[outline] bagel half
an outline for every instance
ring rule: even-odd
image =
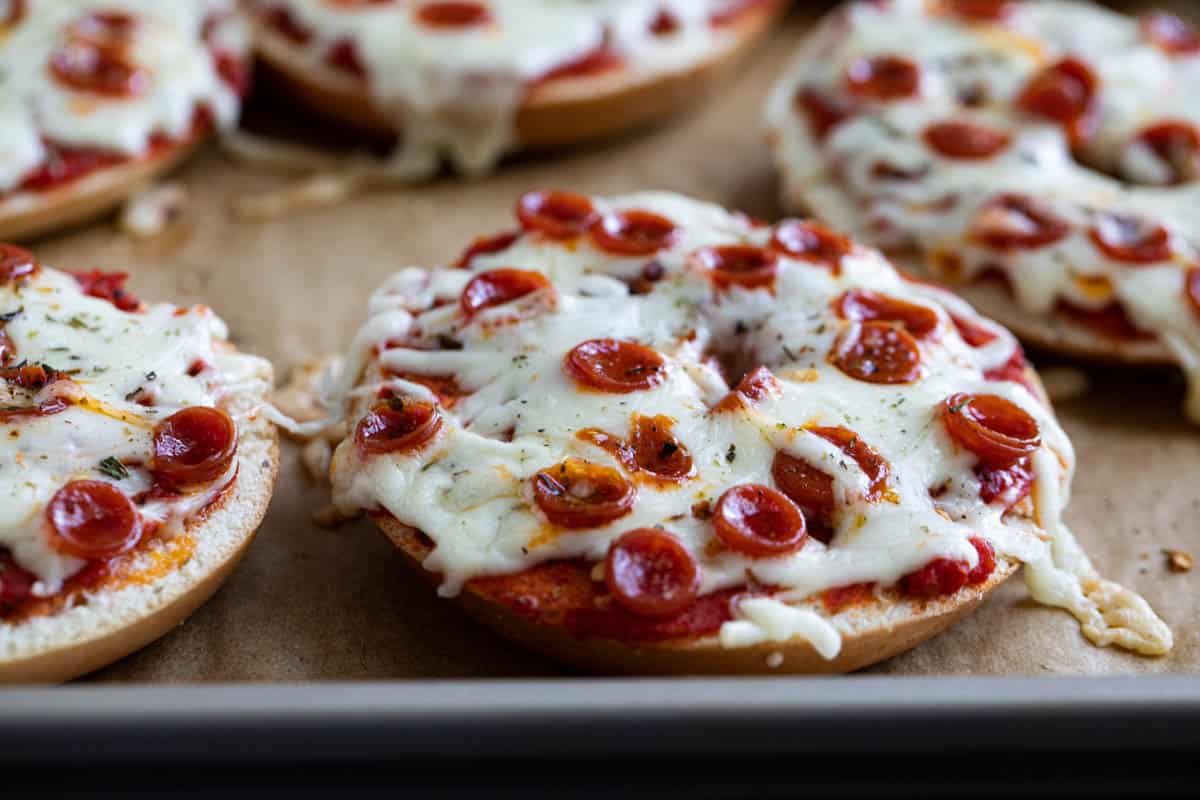
[[[763,35],[786,7],[784,0],[768,0],[741,13],[718,38],[716,47],[701,60],[680,69],[648,71],[626,68],[589,75],[560,78],[533,88],[521,105],[515,122],[517,147],[529,149],[550,149],[566,147],[610,136],[657,120],[684,108],[708,91]],[[362,81],[307,58],[284,36],[263,25],[255,44],[260,61],[282,80],[292,95],[321,116],[370,134],[392,137],[403,132],[395,117],[377,108]]]

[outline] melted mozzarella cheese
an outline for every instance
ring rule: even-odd
[[[305,43],[290,42],[315,68],[323,71],[332,48],[352,43],[367,74],[367,87],[376,108],[394,116],[404,137],[387,169],[395,179],[421,180],[436,172],[443,157],[463,174],[476,175],[489,171],[515,144],[515,117],[533,82],[557,67],[574,63],[607,45],[636,76],[683,70],[701,61],[727,33],[709,23],[710,16],[730,6],[728,0],[663,0],[651,4],[637,0],[488,0],[489,22],[478,26],[435,28],[419,21],[414,4],[399,3],[354,7],[316,0],[257,0],[265,12],[282,8],[312,37]],[[672,14],[678,27],[670,34],[654,35],[652,25],[660,12]]]
[[[230,127],[237,121],[240,99],[218,74],[214,46],[234,55],[244,55],[249,42],[232,0],[37,0],[26,3],[25,15],[5,34],[0,34],[0,193],[14,189],[44,161],[43,139],[65,147],[96,149],[134,158],[147,152],[156,134],[176,141],[190,134],[197,109],[206,108],[219,127]],[[109,98],[97,93],[76,90],[55,79],[48,66],[53,53],[67,43],[71,27],[90,13],[128,12],[137,18],[131,46],[132,60],[149,75],[144,91],[132,98]]]
[[[1200,192],[1196,186],[1162,189],[1128,186],[1105,172],[1149,184],[1163,183],[1166,167],[1134,140],[1139,130],[1166,118],[1200,123],[1200,107],[1182,99],[1200,94],[1200,58],[1169,57],[1140,37],[1137,21],[1090,4],[1052,0],[1018,4],[1003,28],[966,25],[944,16],[931,16],[922,1],[897,1],[884,8],[856,3],[844,18],[830,18],[803,48],[795,64],[773,92],[766,114],[784,184],[785,203],[813,213],[869,242],[890,249],[914,248],[929,257],[929,270],[947,279],[969,281],[998,268],[1010,277],[1018,305],[1035,314],[1051,314],[1061,299],[1085,310],[1099,310],[1118,300],[1138,327],[1155,334],[1185,368],[1191,385],[1188,414],[1200,422],[1200,320],[1183,293],[1186,270],[1200,261],[1200,231],[1194,215]],[[797,90],[810,86],[833,96],[843,96],[842,74],[854,58],[895,52],[919,64],[924,78],[917,98],[869,107],[835,127],[823,142],[815,141],[805,115],[793,105]],[[1060,127],[1040,124],[1014,110],[1015,98],[1039,69],[1068,55],[1080,56],[1096,73],[1099,81],[1097,129],[1081,158],[1104,173],[1075,160]],[[971,241],[970,231],[985,204],[1005,191],[1034,196],[1071,226],[1070,234],[1047,246],[1001,252]],[[1171,261],[1131,266],[1107,255],[1090,240],[1089,227],[1103,226],[1110,215],[1133,215],[1167,227],[1176,252]],[[963,117],[1014,136],[1010,148],[983,160],[954,160],[934,152],[921,138],[928,124]],[[959,96],[965,88],[986,99],[984,107],[967,109]],[[946,252],[956,255],[957,274],[945,274],[936,257]],[[874,171],[881,162],[917,177],[905,180]],[[1037,42],[1043,54],[1038,59],[1012,40],[1016,36]]]
[[[583,240],[560,243],[529,233],[503,252],[473,258],[470,270],[402,270],[377,291],[348,355],[322,392],[336,419],[360,420],[384,387],[401,396],[435,398],[412,377],[452,377],[466,394],[444,413],[444,431],[428,446],[415,452],[366,457],[350,437],[337,448],[331,467],[335,503],[343,513],[381,508],[430,537],[435,545],[424,566],[445,576],[440,593],[453,596],[473,576],[515,573],[547,560],[579,557],[599,562],[616,536],[632,528],[662,526],[678,537],[701,566],[703,593],[753,582],[780,587],[774,601],[744,607],[721,638],[729,647],[801,635],[829,657],[838,652],[832,631],[848,631],[848,621],[813,610],[781,610],[775,603],[797,605],[826,589],[867,582],[888,586],[939,557],[976,563],[970,536],[985,536],[1002,553],[1033,565],[1031,587],[1052,580],[1075,585],[1095,574],[1067,548],[1071,536],[1059,520],[1073,470],[1074,451],[1051,412],[1021,384],[987,379],[984,373],[1008,361],[1016,349],[1014,338],[941,289],[904,280],[878,252],[860,249],[843,259],[841,273],[784,258],[773,290],[716,289],[688,258],[699,247],[736,243],[764,245],[772,233],[718,207],[667,194],[650,193],[594,201],[599,212],[638,208],[666,216],[681,228],[677,242],[653,256],[666,275],[646,294],[630,295],[626,281],[638,276],[646,259],[613,257]],[[612,523],[585,530],[565,530],[549,524],[529,495],[530,476],[571,456],[622,469],[615,457],[577,435],[589,427],[627,438],[634,414],[670,416],[674,434],[694,458],[695,476],[677,485],[638,480],[634,509]],[[692,511],[740,483],[772,484],[771,464],[780,449],[806,460],[835,477],[835,495],[845,508],[830,546],[811,539],[796,553],[766,560],[712,546],[713,525]],[[950,439],[937,415],[946,398],[958,392],[999,394],[1026,410],[1041,427],[1041,457],[1034,461],[1042,527],[982,500],[973,458]],[[922,344],[923,377],[908,385],[880,385],[852,379],[827,361],[839,334],[853,325],[834,314],[833,301],[848,289],[867,288],[937,310],[938,333]],[[619,395],[581,389],[563,373],[563,359],[578,343],[601,336],[629,340],[654,348],[666,358],[665,380],[653,389]],[[464,320],[456,301],[474,272],[514,266],[543,273],[554,285],[553,301],[543,291]],[[731,387],[703,358],[710,353],[771,365],[782,392],[735,411],[711,410]],[[845,426],[882,455],[891,467],[885,499],[869,502],[863,497],[867,479],[856,462],[807,429],[816,426]],[[971,348],[957,334],[949,314],[995,330],[997,340],[986,347]],[[1149,611],[1131,625],[1152,628],[1143,650],[1170,648],[1170,635]],[[1037,591],[1039,599],[1076,610],[1084,600]]]
[[[44,510],[57,490],[70,481],[80,479],[108,481],[132,497],[152,487],[150,465],[155,424],[186,407],[226,405],[233,394],[250,389],[262,395],[269,385],[271,370],[264,360],[227,351],[225,325],[206,307],[181,309],[165,304],[150,305],[144,312],[122,312],[105,300],[85,296],[72,276],[44,268],[21,286],[0,284],[0,315],[13,316],[2,325],[20,360],[66,373],[72,381],[70,407],[55,415],[0,418],[0,547],[10,550],[17,563],[38,577],[38,593],[53,595],[85,562],[54,550],[47,536]],[[205,506],[235,477],[232,471],[209,487],[177,498],[148,500],[138,508],[144,519],[179,526],[196,510]],[[0,408],[29,407],[28,394],[0,380]],[[101,468],[101,462],[113,457],[127,466],[127,476],[120,478]]]

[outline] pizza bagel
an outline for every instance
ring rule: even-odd
[[[160,637],[179,624],[218,589],[248,547],[269,503],[278,466],[277,435],[261,412],[272,381],[269,363],[237,352],[227,341],[223,323],[206,307],[179,308],[166,304],[145,305],[125,289],[124,273],[65,273],[40,265],[28,250],[0,243],[0,683],[58,682],[101,668]]]
[[[959,289],[970,301],[1035,345],[1071,355],[1134,364],[1178,364],[1189,381],[1188,414],[1200,421],[1200,232],[1194,221],[1200,197],[1200,112],[1185,100],[1200,92],[1200,32],[1180,18],[1160,11],[1135,19],[1086,2],[994,0],[890,0],[847,4],[832,12],[807,39],[768,103],[767,126],[787,208],[810,212]]]
[[[344,2],[332,0],[256,0],[259,22],[256,51],[261,61],[301,103],[345,126],[398,141],[386,170],[398,179],[422,179],[438,172],[444,159],[460,173],[473,176],[489,171],[503,155],[518,149],[558,148],[608,136],[659,118],[692,103],[734,59],[755,44],[785,7],[783,0],[665,0],[656,4],[631,1],[474,0],[470,2]]]
[[[176,166],[215,130],[235,124],[249,77],[249,31],[232,0],[183,0],[167,3],[145,0],[0,0],[0,46],[3,52],[0,93],[0,240],[23,240],[92,219],[113,209],[144,185]]]
[[[410,562],[479,619],[515,641],[569,663],[596,670],[652,673],[841,672],[857,669],[913,647],[969,611],[1023,564],[1033,597],[1072,612],[1091,641],[1160,654],[1171,647],[1171,633],[1141,598],[1099,577],[1061,519],[1074,465],[1072,450],[1014,336],[946,290],[902,275],[881,255],[810,221],[791,219],[772,225],[677,195],[651,192],[606,199],[559,191],[534,191],[516,202],[517,230],[476,240],[450,269],[400,271],[379,288],[350,350],[318,388],[331,411],[328,425],[347,431],[330,464],[334,504],[342,514],[370,513]]]

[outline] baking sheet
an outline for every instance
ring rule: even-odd
[[[598,194],[653,188],[685,192],[771,219],[780,216],[772,170],[757,126],[765,93],[816,10],[805,3],[710,104],[664,127],[574,154],[512,162],[494,177],[476,183],[450,178],[415,188],[381,190],[336,207],[260,224],[238,223],[229,212],[233,198],[282,186],[289,178],[229,161],[209,151],[179,174],[192,199],[184,221],[158,239],[138,242],[115,234],[107,223],[38,243],[37,252],[50,264],[76,269],[128,269],[134,290],[146,298],[209,303],[227,320],[239,347],[272,358],[281,373],[308,356],[344,347],[362,320],[366,297],[389,273],[402,266],[446,264],[477,234],[512,227],[512,202],[526,188],[556,186]],[[568,674],[554,664],[509,645],[456,610],[410,573],[372,525],[363,521],[330,531],[312,525],[309,515],[325,501],[297,463],[296,448],[288,446],[275,500],[253,548],[228,585],[187,623],[159,642],[88,679],[96,683],[542,677]],[[931,642],[871,670],[884,675],[967,674],[1144,674],[1194,671],[1200,664],[1200,643],[1195,624],[1200,608],[1200,569],[1183,575],[1167,571],[1165,547],[1200,553],[1198,470],[1200,433],[1181,417],[1182,384],[1172,373],[1093,370],[1088,395],[1058,407],[1077,446],[1080,466],[1068,519],[1103,574],[1141,592],[1171,625],[1177,637],[1169,657],[1149,659],[1087,645],[1071,616],[1029,603],[1018,579],[997,593],[972,617]]]

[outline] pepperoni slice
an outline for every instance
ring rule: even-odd
[[[173,486],[180,487],[208,483],[218,478],[227,471],[237,451],[237,427],[232,418],[223,410],[211,407],[198,406],[184,409],[161,421],[154,429],[152,470],[156,477]]]
[[[14,26],[24,18],[26,11],[26,0],[9,0],[6,14],[0,20],[0,29],[8,28]]]
[[[475,276],[464,289],[460,298],[460,306],[464,315],[469,319],[485,309],[510,303],[535,292],[553,292],[551,284],[545,276],[538,272],[506,268],[482,272]]]
[[[663,9],[659,11],[650,24],[650,31],[656,36],[668,36],[678,32],[681,26],[677,17],[668,10]]]
[[[130,44],[137,22],[132,15],[116,12],[89,14],[72,27],[70,39],[50,55],[50,72],[59,82],[73,90],[98,94],[116,98],[130,98],[143,94],[150,84],[150,75],[131,60]]]
[[[44,387],[60,377],[60,373],[48,369],[42,364],[24,364],[0,369],[0,379],[17,385],[25,389],[36,390]]]
[[[856,108],[849,102],[826,94],[811,86],[804,86],[798,90],[793,100],[793,108],[806,118],[814,136],[819,141],[823,141],[834,128],[855,114]]]
[[[440,29],[461,29],[481,26],[491,22],[492,17],[486,5],[480,2],[472,2],[465,0],[440,2],[427,2],[416,8],[416,17],[423,25]]]
[[[458,269],[465,269],[470,268],[475,258],[479,256],[489,255],[504,251],[513,245],[520,237],[520,232],[505,232],[495,235],[476,238],[460,257],[454,266]]]
[[[594,49],[575,58],[560,64],[532,80],[528,85],[532,87],[540,86],[554,81],[594,75],[622,68],[625,63],[624,58],[605,42]]]
[[[999,503],[1006,508],[1011,508],[1030,494],[1035,478],[1030,459],[1026,456],[1008,467],[996,468],[980,465],[976,467],[975,472],[980,482],[980,498],[987,504]]]
[[[71,273],[86,295],[100,299],[106,300],[120,310],[130,312],[138,310],[141,305],[140,300],[124,288],[125,283],[129,277],[127,273],[121,272],[110,273],[94,270],[90,272],[75,272]]]
[[[942,408],[942,417],[948,433],[957,443],[973,453],[986,465],[992,467],[1006,467],[1036,451],[1041,443],[1039,427],[1033,417],[1011,401],[995,395],[958,393],[947,398]]]
[[[470,393],[460,386],[455,376],[451,375],[421,375],[410,373],[394,373],[388,372],[389,377],[393,376],[409,382],[419,384],[429,389],[437,396],[439,404],[446,408],[453,408],[460,398]],[[382,399],[393,399],[394,394],[383,395]]]
[[[1004,194],[991,200],[980,209],[972,225],[971,236],[986,246],[996,250],[1033,249],[1055,243],[1068,235],[1071,229],[1070,224],[1056,215],[1040,201],[1026,195]]]
[[[714,512],[713,523],[716,535],[726,546],[744,555],[756,558],[778,557],[801,550],[806,541],[807,533],[804,515],[794,502],[777,490],[758,484],[743,484],[727,490],[718,501]]]
[[[516,207],[517,216],[525,230],[540,232],[552,238],[564,240],[582,236],[599,217],[590,199],[582,194],[562,191],[531,191],[521,196]]]
[[[926,306],[911,303],[869,290],[853,289],[842,294],[834,303],[834,309],[841,318],[853,321],[866,321],[877,320],[901,324],[910,334],[919,339],[923,339],[936,331],[939,323],[938,315],[933,309]]]
[[[1138,135],[1136,141],[1151,150],[1154,154],[1169,170],[1171,174],[1168,183],[1179,184],[1200,178],[1200,128],[1191,123],[1178,121],[1168,121],[1147,128]]]
[[[1185,295],[1193,311],[1200,317],[1200,267],[1194,266],[1187,271],[1185,278]]]
[[[856,337],[848,342],[845,337],[850,333],[845,334],[836,346],[831,359],[835,366],[851,377],[861,381],[879,384],[900,384],[915,382],[921,376],[921,355],[916,339],[906,331],[891,324],[877,321],[869,321],[859,325]]]
[[[658,619],[670,618],[690,607],[698,597],[700,585],[700,570],[695,558],[673,534],[658,529],[642,528],[625,532],[611,544],[605,562],[605,581],[615,603],[636,616]]]
[[[1008,148],[1011,143],[1011,137],[1008,133],[973,122],[965,121],[947,121],[933,124],[924,129],[923,138],[929,148],[947,158],[963,160],[978,160],[990,158]]]
[[[651,389],[664,381],[666,373],[666,363],[663,356],[651,348],[632,342],[614,339],[596,339],[583,342],[570,351],[564,359],[563,368],[568,377],[589,388],[609,393],[627,393]]]
[[[77,480],[69,483],[57,491],[47,507],[46,514],[52,546],[61,552],[88,560],[108,559],[129,551],[141,539],[142,525],[139,513],[131,500],[115,486],[101,481]]]
[[[1015,11],[1015,3],[1010,0],[940,0],[940,9],[945,13],[969,22],[982,22],[991,23],[1004,21]]]
[[[778,255],[766,248],[749,245],[725,245],[705,248],[693,254],[692,259],[703,272],[707,273],[716,286],[723,289],[737,286],[747,289],[767,288],[773,286],[778,272]]]
[[[0,619],[19,604],[31,597],[34,585],[37,580],[36,576],[18,566],[6,548],[0,547]]]
[[[1140,29],[1143,36],[1166,53],[1173,55],[1193,55],[1200,54],[1200,30],[1173,13],[1158,11],[1145,15],[1140,22]]]
[[[978,557],[976,566],[972,569],[967,562],[940,558],[933,560],[924,567],[901,578],[901,587],[907,595],[920,598],[931,598],[954,594],[968,585],[979,585],[985,583],[995,569],[995,553],[990,543],[980,537],[970,537],[969,541],[976,550]]]
[[[1017,98],[1017,105],[1026,112],[1057,123],[1064,127],[1073,144],[1080,144],[1091,132],[1095,115],[1095,101],[1098,83],[1096,76],[1087,64],[1076,58],[1068,57],[1046,68],[1029,82]]]
[[[590,233],[595,245],[608,252],[619,255],[641,256],[650,255],[672,246],[680,236],[680,230],[669,219],[653,213],[639,210],[627,210],[604,215],[591,224]]]
[[[38,263],[31,252],[18,246],[0,242],[0,285],[16,282],[35,273],[38,269]]]
[[[810,429],[810,433],[821,437],[834,444],[855,461],[871,482],[865,498],[872,501],[879,499],[885,490],[890,470],[887,462],[880,454],[853,431],[843,427],[818,427]]]
[[[568,458],[558,464],[537,472],[531,480],[533,498],[550,523],[569,529],[585,529],[605,525],[627,514],[632,510],[636,494],[635,487],[615,469],[574,458]]]
[[[823,226],[814,222],[795,220],[784,220],[776,228],[769,246],[789,257],[815,264],[828,268],[836,274],[840,274],[841,259],[853,250],[852,240],[834,233]]]
[[[325,59],[326,63],[334,68],[359,78],[368,78],[368,70],[362,61],[355,43],[348,39],[342,39],[332,45]]]
[[[963,340],[970,346],[974,348],[982,347],[998,339],[998,334],[968,319],[952,315],[951,319],[957,331]]]
[[[1170,233],[1164,226],[1133,216],[1120,214],[1104,214],[1096,225],[1089,229],[1089,236],[1096,247],[1111,259],[1129,264],[1147,264],[1166,261],[1171,258],[1173,251]]]
[[[713,407],[714,412],[723,412],[734,411],[757,404],[772,394],[778,394],[782,392],[782,388],[770,369],[764,366],[760,366],[744,375],[735,388]]]
[[[868,58],[858,58],[847,67],[845,74],[845,81],[850,91],[859,97],[883,101],[899,100],[916,95],[919,87],[920,77],[920,67],[909,59],[893,55],[880,55]]]
[[[688,450],[672,433],[673,420],[666,416],[651,417],[636,415],[633,420],[631,442],[634,460],[638,468],[656,478],[671,481],[680,481],[690,476],[693,470],[693,460]]]
[[[385,403],[377,404],[357,424],[354,436],[356,444],[365,454],[370,455],[415,451],[433,439],[441,429],[443,424],[442,416],[436,405],[426,401],[403,398],[393,398]]]

